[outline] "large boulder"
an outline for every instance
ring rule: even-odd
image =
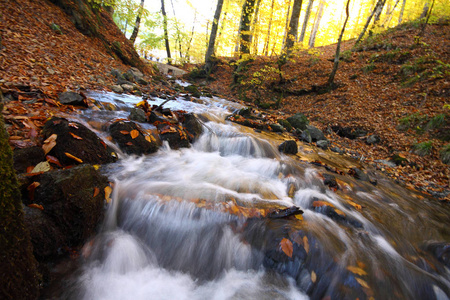
[[[279,151],[288,154],[296,154],[298,153],[298,149],[297,144],[295,141],[296,140],[288,140],[284,142],[278,147]]]
[[[110,125],[109,130],[110,133],[115,142],[118,144],[121,150],[128,154],[142,155],[154,153],[159,149],[159,145],[154,137],[143,132],[134,122],[128,121],[118,121]]]
[[[115,162],[117,159],[112,149],[105,144],[96,134],[83,125],[77,122],[71,122],[62,118],[54,117],[47,121],[43,129],[44,138],[47,139],[52,140],[51,136],[56,134],[55,146],[47,153],[57,158],[61,164],[66,165],[83,164],[81,163],[100,164]],[[44,147],[50,147],[46,145],[54,142],[51,141],[44,145]]]
[[[344,127],[337,125],[336,126],[332,126],[331,129],[337,134],[342,137],[345,137],[351,139],[355,139],[361,137],[363,137],[367,135],[367,131],[361,128],[348,127]]]
[[[300,137],[301,137],[301,139],[309,143],[314,142],[316,142],[322,140],[326,140],[326,138],[321,130],[313,126],[307,125],[304,131],[302,133]]]
[[[156,125],[161,139],[168,142],[170,147],[173,149],[186,148],[190,147],[189,137],[187,133],[184,129],[180,124],[175,124],[161,123]]]
[[[187,132],[188,136],[190,142],[194,142],[203,132],[203,128],[201,123],[193,113],[187,113],[183,115],[181,119],[182,125],[185,131]]]
[[[66,245],[71,246],[79,245],[93,234],[103,215],[103,211],[105,195],[104,189],[108,184],[108,179],[100,174],[93,166],[85,164],[68,169],[48,172],[28,178],[28,187],[32,186],[32,193],[23,194],[25,204],[40,205],[42,212],[35,212],[40,208],[33,208],[33,210],[27,210],[27,223],[31,228],[31,237],[36,248],[35,253],[40,256],[54,255],[58,249]],[[56,243],[53,245],[41,245],[46,243]]]
[[[17,173],[25,173],[28,167],[37,165],[37,164],[46,160],[44,150],[40,147],[34,146],[27,148],[16,148],[13,153],[14,163],[14,168]]]
[[[286,119],[292,126],[293,127],[300,130],[305,130],[307,125],[309,124],[309,121],[305,115],[301,113],[296,113],[296,114]]]

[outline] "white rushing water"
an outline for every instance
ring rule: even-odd
[[[388,289],[397,289],[401,299],[424,294],[415,290],[415,283],[433,280],[432,288],[422,288],[431,296],[444,299],[449,288],[447,275],[432,275],[418,268],[409,256],[417,255],[411,241],[402,242],[419,236],[411,227],[423,225],[409,216],[415,200],[391,198],[385,193],[354,181],[346,185],[346,192],[364,203],[364,210],[354,208],[336,192],[326,188],[317,168],[301,167],[293,160],[279,153],[275,143],[255,133],[224,121],[224,116],[243,107],[219,98],[202,98],[200,103],[185,101],[180,99],[166,102],[164,107],[192,112],[205,117],[203,133],[190,148],[171,150],[167,144],[156,153],[146,157],[126,156],[106,170],[107,174],[115,183],[113,202],[109,205],[102,231],[85,246],[82,252],[85,260],[68,298],[85,299],[307,299],[306,291],[311,292],[319,274],[330,276],[333,280],[323,283],[319,292],[312,292],[313,298],[327,296],[327,290],[337,298],[342,294],[333,291],[348,283],[352,288],[380,284],[381,288],[375,294],[393,298]],[[304,217],[307,227],[297,244],[302,245],[306,255],[314,253],[312,257],[295,265],[296,261],[283,264],[282,275],[266,269],[268,253],[262,252],[258,241],[270,244],[263,220],[253,227],[248,219],[226,212],[225,208],[236,204],[245,207],[289,207],[296,205],[305,210]],[[106,113],[102,111],[87,112],[85,117],[107,120],[128,115],[127,110],[142,99],[134,96],[105,93],[92,93],[88,95],[106,105],[111,104],[123,110]],[[319,209],[311,209],[313,201],[327,201],[346,218],[333,218]],[[359,279],[346,278],[347,266],[358,264]],[[332,267],[323,262],[313,262],[317,252],[318,259],[325,253],[336,266]],[[373,271],[374,277],[366,277],[361,261],[365,261]],[[403,233],[391,231],[399,222],[409,230]],[[301,273],[297,279],[290,278],[290,267]],[[148,103],[156,105],[163,103],[164,99],[154,98]],[[439,233],[429,231],[432,237],[439,238]],[[387,282],[382,281],[380,274],[386,274]],[[375,293],[369,289],[367,297]]]

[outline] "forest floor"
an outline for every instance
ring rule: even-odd
[[[232,99],[239,100],[270,113],[282,119],[299,112],[307,116],[311,124],[323,130],[331,141],[331,145],[346,150],[347,154],[373,166],[410,188],[424,191],[449,202],[450,168],[448,162],[450,155],[450,106],[450,60],[450,27],[448,22],[427,26],[423,36],[419,37],[421,27],[419,23],[410,23],[368,38],[354,49],[354,41],[346,41],[341,48],[341,59],[335,81],[337,87],[328,93],[320,93],[317,89],[326,84],[332,68],[336,45],[296,51],[290,60],[279,68],[279,57],[257,57],[246,65],[236,82],[233,78],[237,65],[241,62],[226,58],[221,58],[216,69],[207,85],[214,91]],[[354,129],[362,129],[368,133],[364,137],[353,139],[339,136],[330,129],[334,126]],[[380,138],[380,143],[366,144],[367,136],[374,134]],[[404,160],[398,166],[389,166],[382,162],[397,159]],[[443,163],[443,156],[447,156],[447,164]]]
[[[310,90],[327,82],[335,50],[335,45],[307,50],[300,50],[285,64],[278,68],[278,57],[257,57],[239,74],[241,79],[234,83],[233,78],[237,62],[232,59],[221,59],[212,76],[214,80],[203,81],[210,90],[231,100],[240,101],[245,100],[246,105],[255,105],[255,100],[259,100],[259,109],[283,119],[298,112],[305,114],[313,125],[323,130],[334,146],[347,150],[348,155],[352,155],[369,164],[375,165],[387,174],[410,188],[424,191],[443,201],[450,201],[450,167],[442,162],[442,155],[450,151],[442,152],[445,146],[449,145],[450,111],[445,105],[450,103],[450,28],[448,24],[428,25],[423,37],[417,39],[420,29],[413,24],[405,25],[402,29],[375,36],[364,42],[356,52],[348,51],[354,46],[351,41],[343,44],[342,59],[335,81],[338,87],[327,93],[321,94]],[[3,112],[6,121],[12,148],[19,148],[42,144],[40,131],[45,121],[50,117],[61,112],[69,113],[77,108],[70,106],[61,106],[56,100],[60,92],[68,90],[110,89],[117,79],[110,73],[113,68],[124,72],[130,68],[106,52],[103,46],[95,39],[81,34],[62,10],[48,2],[39,2],[27,0],[20,2],[0,0],[2,7],[0,18],[0,89],[7,97],[8,101]],[[368,145],[363,138],[351,139],[341,137],[328,129],[335,125],[366,130],[368,135],[375,134],[380,137],[380,143]],[[150,82],[143,93],[177,93],[163,77],[148,73],[145,78]],[[405,161],[394,167],[379,164],[376,160],[389,160],[396,154]],[[62,32],[51,28],[55,21]]]

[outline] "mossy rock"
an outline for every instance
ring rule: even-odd
[[[309,121],[307,117],[304,114],[300,113],[296,113],[296,114],[286,119],[292,126],[292,127],[300,130],[304,130],[308,127],[306,127],[309,123]]]

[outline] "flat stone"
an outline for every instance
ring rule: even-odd
[[[123,93],[124,91],[124,89],[119,85],[113,85],[112,87],[111,85],[111,90],[116,93]]]

